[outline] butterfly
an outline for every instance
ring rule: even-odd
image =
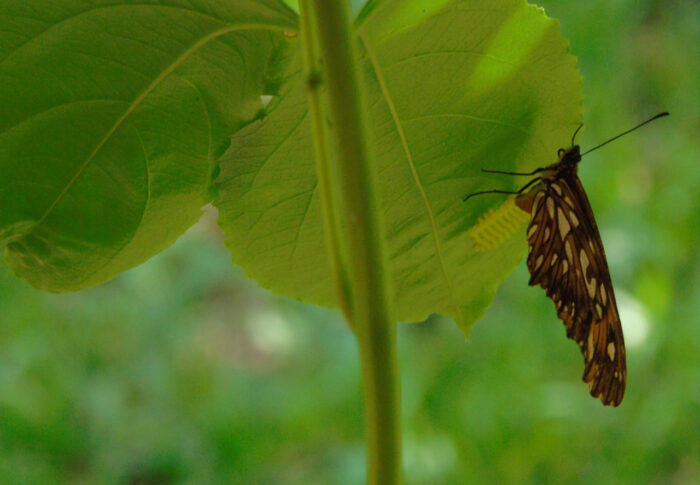
[[[670,114],[665,111],[581,154],[575,138],[582,125],[574,132],[570,148],[558,150],[558,162],[527,173],[482,170],[487,173],[536,176],[517,191],[489,190],[469,194],[464,200],[476,195],[491,193],[516,194],[515,205],[532,216],[527,230],[529,285],[540,285],[552,300],[559,317],[565,324],[567,336],[578,344],[585,361],[583,380],[588,386],[591,394],[606,405],[617,406],[622,402],[626,385],[626,354],[623,333],[604,249],[590,204],[577,173],[578,164],[584,155],[656,119]]]

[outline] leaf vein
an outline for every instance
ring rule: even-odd
[[[126,120],[157,86],[158,86],[187,59],[195,52],[213,39],[220,36],[239,29],[238,27],[230,27],[214,31],[200,39],[187,49],[177,58],[171,63],[130,103],[122,115],[114,122],[105,135],[98,143],[78,169],[72,178],[45,211],[43,215],[38,219],[35,225],[41,224],[48,216],[54,208],[75,183],[87,167],[94,159],[99,152]]]
[[[385,100],[389,109],[397,131],[413,178],[420,193],[430,224],[437,255],[441,271],[445,280],[451,301],[455,308],[461,325],[465,320],[463,313],[460,306],[457,301],[453,282],[449,275],[444,257],[436,220],[434,215],[433,210],[417,171],[406,137],[402,122],[399,117],[391,96],[379,62],[373,47],[361,32],[360,38],[365,48],[377,78],[381,93]]]

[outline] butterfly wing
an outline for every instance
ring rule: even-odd
[[[532,197],[531,220],[527,234],[529,246],[527,265],[531,276],[529,285],[540,285],[554,302],[558,315],[566,325],[567,336],[577,342],[585,359],[584,381],[588,384],[591,394],[607,405],[618,406],[622,400],[626,383],[626,359],[623,335],[604,250],[588,199],[576,174],[570,172],[548,180],[544,180],[523,197]]]

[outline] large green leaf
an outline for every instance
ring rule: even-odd
[[[137,2],[113,0],[2,0],[0,8],[0,247],[7,245],[6,260],[16,274],[38,287],[54,291],[75,290],[99,283],[145,260],[168,245],[199,218],[201,206],[211,200],[209,187],[216,160],[228,145],[231,134],[254,118],[262,108],[260,96],[274,91],[277,61],[284,28],[295,28],[296,14],[276,0],[148,0]]]
[[[519,0],[446,1],[437,2],[399,0],[375,3],[364,11],[358,24],[358,42],[363,55],[363,76],[371,122],[393,292],[398,319],[414,321],[436,312],[455,318],[465,331],[490,303],[497,286],[522,258],[525,251],[524,220],[528,219],[509,202],[477,225],[480,215],[503,204],[503,197],[483,197],[461,203],[465,194],[489,187],[513,188],[519,181],[479,173],[482,167],[523,170],[553,162],[558,148],[567,144],[581,116],[581,80],[556,21],[547,18],[542,10]],[[295,56],[283,92],[269,105],[267,116],[238,132],[223,159],[219,190],[220,221],[235,261],[264,286],[325,307],[336,304],[322,221],[319,190],[317,186],[304,81]]]

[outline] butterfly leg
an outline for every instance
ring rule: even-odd
[[[541,180],[539,176],[530,181],[523,187],[516,191],[508,191],[495,189],[495,190],[480,191],[468,195],[462,200],[465,201],[474,196],[479,195],[493,193],[503,194],[518,195],[522,194],[526,189],[530,187],[537,182]]]
[[[493,170],[481,169],[482,172],[487,173],[501,174],[519,176],[529,176],[534,175],[541,172],[546,169],[543,167],[541,168],[535,169],[534,171],[526,173],[516,172],[503,171]]]

